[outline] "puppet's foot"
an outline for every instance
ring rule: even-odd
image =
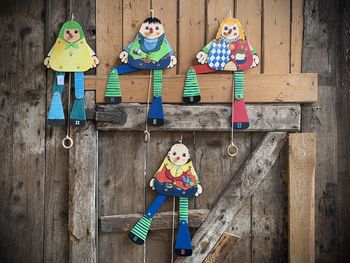
[[[121,97],[109,97],[105,96],[105,103],[110,104],[119,104],[121,101]]]
[[[160,97],[153,97],[153,100],[150,107],[147,118],[148,124],[152,125],[161,126],[164,124],[164,117],[162,105],[162,98]]]
[[[53,95],[53,96],[50,109],[48,115],[48,125],[50,126],[57,127],[65,125],[65,121],[62,103],[61,98],[61,93],[59,92],[55,92]]]
[[[111,69],[109,76],[105,93],[105,103],[116,104],[117,104],[121,102],[121,92],[119,78],[117,69]]]
[[[129,233],[128,236],[131,241],[138,245],[140,245],[144,244],[144,242],[147,236],[149,229],[151,225],[152,220],[146,216],[144,215],[134,226]]]
[[[86,120],[85,105],[83,97],[78,99],[76,98],[73,104],[73,106],[70,117],[70,122],[72,126],[81,127],[86,125]]]
[[[201,98],[200,96],[200,92],[198,84],[197,76],[194,68],[189,68],[187,72],[186,77],[184,89],[183,94],[183,101],[188,104],[197,103],[199,102]]]
[[[234,125],[234,129],[248,129],[249,127],[249,122],[235,122]]]
[[[180,256],[191,256],[192,254],[192,245],[189,230],[188,225],[188,221],[186,220],[181,220],[180,223],[175,246],[175,253]]]
[[[234,129],[245,129],[249,128],[249,120],[246,108],[244,99],[238,100],[235,99],[233,103],[233,111],[232,109],[233,115],[231,121],[232,121],[234,125]]]
[[[183,97],[183,101],[188,104],[196,103],[200,102],[201,98],[199,94],[198,96],[195,96]]]

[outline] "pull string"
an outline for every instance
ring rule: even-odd
[[[145,143],[148,143],[150,140],[150,132],[148,128],[147,114],[149,110],[150,98],[150,94],[152,82],[152,70],[150,70],[149,73],[149,78],[148,91],[147,98],[146,113],[145,122],[144,139]]]
[[[172,235],[171,242],[172,240],[171,251],[171,263],[175,262],[174,261],[174,244],[175,228],[175,195],[173,198],[173,203],[172,220]]]
[[[144,205],[144,215],[146,212],[146,187],[147,169],[147,165],[148,149],[148,145],[146,142],[144,145],[144,160],[143,183],[143,187]],[[146,245],[147,241],[145,240],[143,248],[143,262],[146,263]]]
[[[73,145],[73,141],[71,137],[70,136],[70,123],[69,118],[68,118],[67,122],[66,131],[66,135],[65,137],[62,141],[62,146],[66,149],[70,149]],[[68,95],[67,112],[68,117],[71,114],[70,113],[70,108],[71,90],[71,74],[73,74],[69,72],[68,90]]]
[[[228,155],[232,157],[236,156],[238,153],[238,148],[234,143],[234,118],[235,114],[234,109],[235,101],[234,103],[235,97],[235,87],[234,82],[235,78],[234,74],[236,73],[233,73],[233,77],[232,79],[233,83],[232,94],[232,111],[231,128],[231,143],[228,145],[227,150]]]

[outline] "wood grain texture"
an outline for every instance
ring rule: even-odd
[[[262,0],[252,0],[248,1],[244,0],[236,0],[236,16],[242,24],[244,31],[246,37],[253,48],[257,53],[260,59],[260,64],[255,68],[249,70],[244,74],[259,74],[261,71],[261,64],[263,60],[261,45],[262,45],[262,27],[261,23],[262,11]],[[301,57],[301,51],[299,55]]]
[[[179,56],[178,67],[178,74],[185,74],[188,68],[193,65],[198,64],[196,57],[196,55],[202,48],[205,44],[205,9],[205,0],[179,0],[179,13],[178,50]]]
[[[132,227],[142,216],[142,214],[123,214],[125,215],[120,215],[100,216],[100,223],[101,231],[104,232],[109,233],[113,231],[130,231]],[[152,222],[150,230],[163,230],[172,228],[172,220],[173,214],[172,210],[167,212],[163,212],[157,213]],[[189,209],[189,227],[199,227],[207,217],[209,210],[205,209],[197,209],[193,210]],[[178,228],[178,212],[175,212],[175,227]]]
[[[43,0],[27,1],[1,1],[0,7],[1,49],[0,53],[2,61],[0,68],[0,110],[0,133],[1,137],[0,148],[1,185],[0,190],[0,234],[1,238],[0,247],[0,262],[43,262],[44,250],[44,231],[45,217],[44,213],[45,189],[45,141],[46,79],[45,69],[42,65],[43,55],[45,51],[45,25],[42,15],[45,11]]]
[[[265,103],[270,102],[313,102],[317,100],[317,75],[310,73],[304,74],[275,74],[247,75],[245,78],[245,100],[249,103],[253,102],[256,103],[261,102]],[[232,74],[207,74],[198,76],[198,80],[201,92],[201,103],[230,103],[232,95]],[[122,93],[122,101],[125,102],[147,103],[148,82],[149,76],[120,76],[120,81]],[[179,75],[175,76],[163,76],[163,103],[182,103],[183,86],[185,79],[185,75]],[[85,76],[86,90],[105,89],[107,81],[107,77]],[[97,103],[104,103],[104,97],[96,97]]]
[[[293,263],[296,262],[300,263],[307,262],[315,262],[315,177],[316,155],[316,138],[314,133],[301,133],[299,134],[289,134],[289,177],[288,181],[289,225],[289,262]]]
[[[229,257],[236,244],[239,240],[240,236],[235,235],[228,232],[224,232],[218,241],[213,249],[204,261],[204,263],[226,262],[227,262],[227,257]]]
[[[288,73],[290,70],[290,6],[290,0],[264,0],[263,3],[263,55],[262,60],[264,73]]]
[[[220,22],[224,19],[230,16],[230,10],[233,17],[235,13],[234,0],[209,0],[207,1],[206,12],[206,22],[207,20],[206,29],[206,43],[208,43],[215,38],[217,32],[219,28]]]
[[[202,262],[214,246],[220,237],[229,227],[234,216],[238,213],[254,192],[271,168],[276,160],[280,151],[284,144],[286,133],[271,132],[267,134],[230,182],[210,212],[206,220],[198,230],[193,239],[193,244],[194,246],[192,259],[177,259],[176,262]]]
[[[144,144],[142,132],[99,132],[98,151],[99,166],[98,170],[99,178],[98,186],[99,192],[99,202],[98,207],[100,216],[119,214],[143,213],[145,204],[144,193],[143,165],[144,155]],[[98,254],[99,262],[115,262],[120,258],[127,258],[129,262],[142,262],[143,258],[143,246],[135,246],[132,242],[128,242],[127,233],[123,233],[112,233],[114,234],[99,233],[98,248]],[[132,192],[133,198],[130,197]]]
[[[291,7],[292,10],[291,15],[291,40],[290,69],[290,73],[301,73],[301,60],[303,41],[304,11],[304,0],[291,0]]]
[[[96,233],[97,229],[96,214],[95,208],[96,194],[97,166],[97,133],[92,124],[88,124],[84,129],[73,133],[72,139],[74,140],[74,145],[70,151],[69,162],[69,231],[70,238],[69,253],[69,262],[75,263],[78,262],[97,262]]]
[[[122,35],[123,25],[122,7],[123,1],[121,0],[97,0],[96,3],[96,53],[100,60],[100,64],[97,69],[97,75],[107,75],[110,69],[115,66],[120,64],[119,55],[123,48],[123,44],[122,40],[123,34]]]
[[[231,131],[231,125],[229,120],[231,115],[231,107],[222,105],[192,106],[169,105],[165,104],[163,108],[165,116],[165,122],[163,126],[151,128],[152,130],[171,131]],[[247,110],[250,117],[250,128],[244,131],[298,131],[300,128],[300,105],[247,105]],[[135,130],[144,131],[145,118],[147,109],[147,105],[131,104],[113,106],[113,105],[100,106],[96,113],[97,129],[105,131],[118,130]],[[121,112],[125,113],[120,115],[126,118],[125,123],[120,123],[124,120],[117,119],[113,116]]]

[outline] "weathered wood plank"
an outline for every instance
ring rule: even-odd
[[[304,0],[292,0],[291,3],[291,30],[291,43],[290,73],[300,73],[301,71],[302,45],[303,47],[303,29],[304,23],[303,19],[304,15],[303,10],[304,12]]]
[[[178,74],[185,74],[188,68],[193,65],[198,64],[196,57],[197,52],[205,45],[205,4],[206,0],[179,0],[179,19],[178,46]]]
[[[235,247],[236,244],[239,240],[240,238],[241,237],[228,232],[224,232],[218,241],[213,249],[204,261],[204,263],[206,263],[227,262],[228,257],[231,255],[232,251]]]
[[[247,103],[270,102],[313,102],[317,100],[317,75],[310,73],[304,74],[275,74],[247,75],[245,78],[245,98]],[[232,95],[232,74],[206,74],[198,76],[198,80],[201,91],[201,103],[230,103]],[[147,97],[149,76],[120,76],[120,81],[123,97],[123,102],[128,102],[147,103]],[[183,86],[185,78],[184,74],[175,76],[163,76],[163,103],[182,103]],[[104,91],[106,86],[107,77],[86,76],[85,86],[87,90],[99,89]],[[104,103],[104,97],[96,97],[98,103]]]
[[[46,74],[45,69],[42,65],[43,54],[45,53],[45,26],[43,16],[45,9],[43,0],[28,1],[15,1],[0,1],[0,26],[1,46],[0,53],[2,62],[0,68],[0,134],[1,138],[0,145],[0,165],[1,169],[0,190],[0,262],[43,262],[45,212],[44,207],[45,195],[45,126],[46,94]]]
[[[228,185],[226,189],[212,209],[205,221],[196,233],[193,239],[193,244],[194,246],[192,258],[179,259],[175,262],[202,262],[214,246],[220,237],[229,227],[234,216],[238,213],[254,192],[271,168],[276,160],[280,151],[284,144],[286,133],[272,132],[267,134]]]
[[[123,214],[125,215],[120,215],[100,216],[100,227],[102,232],[108,233],[114,231],[130,231],[132,227],[142,216],[142,214]],[[157,213],[155,217],[152,222],[150,230],[157,230],[172,229],[172,222],[173,212],[169,211],[167,212],[163,212]],[[203,223],[209,212],[209,210],[205,209],[197,209],[193,210],[189,209],[189,227],[199,227]],[[178,228],[178,212],[175,212],[175,227]]]
[[[96,212],[95,210],[97,170],[97,132],[92,124],[88,124],[82,131],[72,133],[72,137],[74,144],[70,151],[69,160],[69,233],[70,237],[69,252],[69,262],[97,262],[96,235],[97,228],[96,221]]]
[[[289,219],[289,263],[297,263],[315,262],[315,177],[316,155],[316,137],[314,133],[301,133],[297,134],[289,134],[289,172],[288,187]]]
[[[224,105],[189,106],[169,105],[163,105],[165,117],[165,124],[161,127],[155,127],[151,130],[174,131],[231,131],[231,124],[229,120],[231,115],[231,107]],[[300,104],[292,105],[247,105],[247,110],[250,117],[250,128],[244,131],[296,131],[300,130]],[[144,105],[130,105],[116,106],[109,105],[105,106],[101,106],[96,113],[97,128],[104,131],[113,130],[144,130],[144,126],[147,107]]]

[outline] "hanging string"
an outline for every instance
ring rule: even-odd
[[[154,18],[154,10],[152,9],[150,10],[151,14],[151,17]]]
[[[172,220],[172,235],[171,239],[172,243],[171,248],[171,263],[175,262],[174,261],[174,244],[175,228],[175,195],[173,198],[173,203]],[[181,137],[181,144],[182,142],[182,135]]]
[[[147,98],[146,113],[145,122],[144,139],[145,143],[148,143],[150,140],[150,132],[148,128],[147,114],[149,110],[150,98],[150,94],[152,82],[152,72],[150,69],[149,73],[149,77],[148,92]]]
[[[238,153],[238,148],[234,143],[234,113],[235,115],[234,108],[235,92],[235,88],[233,84],[232,95],[232,111],[231,128],[231,142],[227,148],[227,152],[229,156],[233,157],[237,155]],[[234,72],[233,74],[233,83],[234,81]]]
[[[73,145],[73,141],[71,137],[70,136],[70,123],[68,118],[67,122],[66,135],[64,139],[62,140],[62,144],[65,149],[70,149]],[[69,72],[68,90],[68,97],[67,110],[67,114],[69,114],[70,110],[70,106],[71,88],[71,73]]]

